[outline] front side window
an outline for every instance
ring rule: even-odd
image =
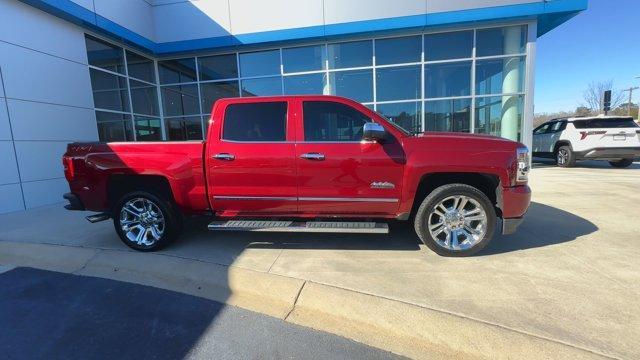
[[[358,142],[362,140],[363,130],[364,124],[372,121],[369,117],[355,109],[347,105],[334,102],[312,101],[303,103],[304,131],[304,140],[310,142]]]
[[[543,134],[546,132],[550,125],[550,123],[547,123],[535,129],[533,133],[535,135]]]
[[[231,104],[226,108],[223,127],[222,139],[234,141],[255,142],[277,142],[286,140],[287,102],[263,102],[261,103]]]

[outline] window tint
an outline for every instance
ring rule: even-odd
[[[130,86],[133,110],[134,113],[156,116],[159,116],[157,92],[155,85],[149,85],[145,83],[133,80],[130,80]]]
[[[323,45],[319,45],[315,46],[309,46],[283,49],[282,51],[283,69],[285,73],[320,70],[325,68],[325,49]]]
[[[131,118],[129,114],[124,114],[96,111],[97,124],[99,136],[99,140],[103,142],[122,141],[134,141],[132,123]]]
[[[195,82],[197,77],[195,69],[196,69],[195,58],[187,58],[185,59],[180,59],[161,61],[158,62],[158,69],[161,84],[169,84],[189,82]]]
[[[304,102],[303,106],[304,122],[304,133],[305,141],[318,141],[322,142],[327,141],[362,141],[363,125],[367,122],[371,122],[370,118],[350,106],[339,103],[331,102]]]
[[[161,87],[162,103],[163,104],[164,116],[174,116],[195,114],[199,114],[200,110],[198,102],[198,90],[196,84],[189,84],[187,85],[177,85]],[[206,109],[208,112],[209,108]]]
[[[123,74],[125,74],[123,54],[123,50],[119,47],[110,44],[87,35],[85,39],[86,44],[88,61],[89,65],[95,66],[104,69]]]
[[[550,125],[550,122],[539,127],[534,130],[534,134],[542,134],[546,132]]]
[[[578,120],[573,122],[575,128],[579,129],[596,128],[628,128],[639,127],[632,118],[607,118],[605,119],[600,119]]]
[[[90,74],[95,108],[127,112],[129,111],[129,100],[127,88],[127,78],[100,71],[94,69],[90,69]]]
[[[126,51],[127,62],[128,70],[128,75],[131,77],[143,80],[148,82],[155,83],[156,81],[155,73],[155,69],[153,61],[147,58],[132,52]]]
[[[450,59],[469,58],[472,56],[473,42],[473,31],[462,31],[460,32],[451,32],[436,34],[425,35],[424,40],[425,58],[429,61],[443,60]]]
[[[236,54],[227,54],[225,55],[221,55],[206,57],[200,57],[198,60],[198,64],[200,76],[200,81],[211,80],[217,80],[234,78],[238,77],[237,63]]]
[[[226,140],[239,141],[253,141],[262,142],[285,141],[286,137],[287,102],[266,102],[264,103],[230,104],[226,109],[223,127],[223,133],[222,138]]]
[[[412,36],[410,37],[406,37],[375,40],[376,65],[380,65],[417,62],[421,61],[421,54],[422,50],[421,45],[421,36]]]
[[[166,119],[165,123],[167,136],[168,140],[176,141],[193,140],[203,140],[201,118],[197,116],[195,117],[183,117]]]

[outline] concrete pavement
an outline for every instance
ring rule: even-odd
[[[406,356],[421,357],[436,353],[443,357],[456,356],[503,358],[593,357],[640,358],[640,317],[630,301],[640,296],[640,246],[635,238],[639,230],[640,167],[637,163],[630,169],[612,169],[605,164],[591,162],[570,170],[537,164],[532,173],[533,205],[517,234],[497,237],[479,256],[461,259],[441,258],[419,244],[409,225],[393,224],[390,236],[355,235],[212,233],[201,230],[204,224],[195,220],[180,241],[158,254],[135,254],[119,242],[110,223],[90,224],[82,219],[85,214],[62,211],[58,206],[0,216],[0,264],[26,265],[130,281],[186,292],[260,311],[292,322],[332,332]]]

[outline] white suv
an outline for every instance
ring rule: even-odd
[[[539,126],[533,132],[533,156],[554,158],[558,166],[565,167],[570,167],[575,165],[576,160],[591,159],[608,160],[612,167],[629,167],[636,157],[640,157],[640,127],[631,117],[607,116],[593,117],[555,119]]]

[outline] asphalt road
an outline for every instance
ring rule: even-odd
[[[97,278],[72,275],[26,268],[17,268],[0,275],[0,359],[193,359],[380,359],[399,358],[392,354],[333,335],[288,323],[278,319],[200,298],[150,287]]]

